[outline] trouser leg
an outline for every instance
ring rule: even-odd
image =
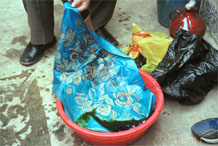
[[[41,44],[46,44],[50,42],[53,39],[54,35],[54,23],[53,4],[53,0],[23,0],[23,3],[27,13],[28,17],[28,21],[30,29],[31,35],[31,43],[34,44],[38,45]]]
[[[90,4],[89,9],[90,14],[93,26],[94,26],[95,30],[103,26],[105,26],[112,17],[113,13],[117,0],[91,0]]]

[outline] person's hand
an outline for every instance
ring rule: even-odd
[[[72,3],[72,0],[67,0],[72,4],[70,5],[74,8],[77,8],[79,12],[81,12],[87,9],[88,9],[90,1],[91,0],[74,0]]]

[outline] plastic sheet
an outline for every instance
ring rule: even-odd
[[[69,3],[65,3],[65,9],[62,24],[61,33],[58,44],[57,49],[54,66],[54,74],[53,91],[63,104],[65,112],[70,119],[82,127],[92,130],[104,132],[111,132],[118,131],[120,127],[134,123],[143,119],[147,119],[152,111],[154,110],[155,98],[154,94],[149,89],[145,88],[143,80],[138,71],[138,69],[133,60],[107,41],[97,35],[89,29],[83,21],[81,16],[77,9],[71,7]]]
[[[149,73],[150,73],[154,70],[165,55],[168,49],[169,45],[172,41],[172,38],[161,32],[158,32],[152,33],[141,30],[141,28],[139,28],[139,26],[133,23],[132,37],[132,41],[130,45],[124,50],[124,53],[128,54],[131,58],[135,59],[137,64],[140,69]],[[145,59],[142,58],[144,57]]]
[[[191,34],[187,31],[181,29],[178,30],[175,38],[169,47],[168,52],[158,66],[155,71],[153,71],[151,75],[158,81],[162,88],[165,95],[178,99],[181,104],[194,104],[198,103],[203,100],[204,97],[213,86],[217,84],[218,76],[217,78],[218,72],[218,50],[214,49],[210,44],[203,39],[195,35]]]

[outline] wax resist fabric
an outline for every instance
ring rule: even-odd
[[[77,9],[71,7],[69,3],[65,3],[65,9],[62,21],[61,32],[58,43],[54,66],[54,72],[53,91],[57,97],[61,100],[66,114],[72,121],[85,128],[92,130],[104,132],[110,132],[119,131],[119,128],[126,124],[134,123],[135,121],[139,121],[143,119],[147,119],[153,110],[154,110],[155,98],[154,94],[148,89],[144,87],[145,83],[139,73],[134,61],[114,46],[102,38],[98,36],[86,25]]]

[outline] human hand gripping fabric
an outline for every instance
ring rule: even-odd
[[[77,8],[79,12],[81,12],[88,9],[90,1],[91,0],[68,0],[71,4],[71,5],[73,8]]]

